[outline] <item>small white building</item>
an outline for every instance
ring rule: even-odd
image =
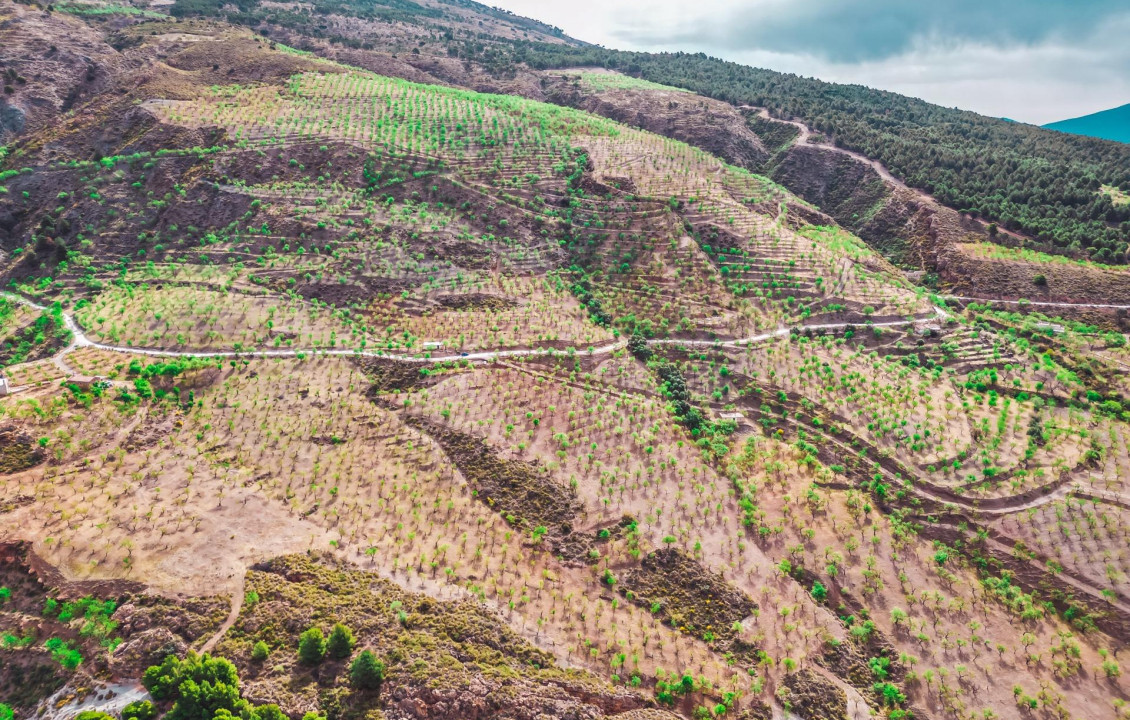
[[[0,374],[0,398],[8,395],[10,391],[9,382],[8,378],[4,375]]]
[[[422,348],[425,350],[438,350],[444,348],[444,343],[441,341],[427,341],[422,344]]]

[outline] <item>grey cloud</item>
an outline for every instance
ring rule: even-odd
[[[897,0],[762,0],[707,18],[698,17],[679,28],[649,27],[644,24],[619,28],[615,35],[633,46],[675,46],[716,47],[721,51],[760,49],[774,52],[813,55],[833,62],[848,63],[881,60],[906,53],[920,41],[1006,45],[1026,45],[1055,41],[1069,44],[1082,41],[1110,21],[1130,14],[1126,0],[1043,0],[950,0],[944,3]]]

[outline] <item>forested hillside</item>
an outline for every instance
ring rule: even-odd
[[[477,51],[484,50],[483,41],[536,40],[566,39],[564,33],[558,28],[469,0],[425,0],[419,3],[408,0],[322,0],[302,4],[262,3],[257,0],[176,0],[169,10],[174,17],[206,15],[221,18],[232,23],[253,26],[268,23],[297,30],[305,35],[324,38],[346,46],[367,49],[389,49],[388,43],[374,43],[372,37],[363,38],[366,29],[364,25],[343,26],[329,21],[332,16],[347,17],[368,21],[401,23],[424,30],[429,39],[433,30],[444,42],[453,43],[458,37],[476,41]],[[413,43],[417,52],[420,45]]]

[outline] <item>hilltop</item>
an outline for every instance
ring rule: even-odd
[[[1099,138],[1124,143],[1130,143],[1130,104],[1119,107],[1079,117],[1047,124],[1042,127],[1062,132]]]

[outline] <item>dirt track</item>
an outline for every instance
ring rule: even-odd
[[[870,167],[887,183],[896,188],[913,194],[919,202],[929,205],[938,206],[943,205],[932,196],[919,189],[911,187],[895,176],[880,162],[864,155],[826,142],[813,142],[812,138],[819,135],[802,122],[777,118],[770,115],[767,109],[748,105],[739,107],[744,110],[755,111],[759,117],[766,120],[790,125],[798,129],[799,133],[791,145],[812,147],[848,156]],[[1026,236],[998,226],[1000,233],[1019,240],[1027,240]]]
[[[311,355],[384,358],[427,364],[461,361],[491,361],[511,357],[560,355],[572,353],[594,355],[605,355],[626,346],[625,341],[590,348],[562,350],[554,349],[515,349],[426,357],[402,355],[371,351],[337,349],[333,350],[317,349],[264,350],[254,351],[175,351],[103,344],[89,339],[70,314],[62,313],[65,326],[73,335],[73,341],[52,359],[62,364],[62,357],[77,348],[88,347],[108,351],[155,357],[206,357],[281,358]],[[792,329],[782,327],[775,331],[727,341],[670,339],[650,340],[650,344],[666,344],[721,347],[741,347],[788,335]],[[911,325],[949,316],[945,310],[935,307],[935,314],[927,318],[873,323],[877,327],[895,327]],[[20,296],[1,292],[1,296],[40,311],[47,311],[46,307]],[[859,323],[834,323],[803,326],[815,330],[838,329]]]

